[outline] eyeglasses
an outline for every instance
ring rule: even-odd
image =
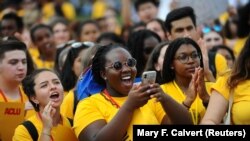
[[[86,41],[84,42],[76,42],[72,44],[71,45],[72,48],[78,48],[82,46],[91,47],[95,45],[93,42]]]
[[[129,58],[125,61],[127,62],[122,63],[121,61],[117,61],[112,64],[111,66],[107,66],[106,68],[114,68],[116,70],[121,70],[124,64],[125,65],[131,68],[132,68],[136,66],[136,60],[133,58]]]
[[[182,54],[179,56],[174,59],[176,59],[180,61],[181,63],[185,64],[189,61],[189,57],[190,58],[194,60],[198,60],[202,57],[197,53],[193,53],[189,55],[187,54]]]
[[[221,32],[222,31],[222,27],[219,25],[215,25],[211,27],[209,26],[205,26],[202,30],[203,34],[204,34],[208,33],[212,31]]]

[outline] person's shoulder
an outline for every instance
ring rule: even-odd
[[[100,98],[102,97],[102,93],[100,92],[101,93],[92,94],[89,98],[93,99]]]
[[[40,122],[37,122],[37,120],[36,115],[31,116],[29,119],[28,119],[22,123],[17,126],[14,133],[13,137],[13,141],[22,140],[31,140],[32,138],[29,133],[28,129],[27,128],[29,127],[26,127],[27,123],[26,125],[24,124],[28,122],[32,124],[33,124],[33,125],[36,129],[36,124]]]
[[[32,139],[26,127],[22,124],[21,124],[17,126],[14,133],[12,140],[15,141],[26,140],[30,140],[28,139],[32,140]]]
[[[95,101],[101,101],[99,100],[103,99],[103,95],[100,93],[95,93],[97,94],[93,94],[90,96],[80,100],[79,103],[93,103],[93,105]]]
[[[29,117],[26,121],[30,121],[31,122],[35,125],[41,122],[38,121],[40,120],[37,113]],[[25,121],[24,120],[24,122],[25,122]]]

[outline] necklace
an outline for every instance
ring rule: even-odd
[[[118,103],[113,99],[107,90],[108,89],[105,89],[102,94],[105,95],[104,98],[109,101],[110,101],[112,105],[113,105],[117,108],[119,109],[120,107]],[[106,96],[106,97],[105,98],[105,96]]]
[[[8,102],[7,98],[1,89],[0,90],[0,94],[3,98],[5,102]],[[20,88],[19,87],[19,92],[21,103],[23,103],[23,96],[22,96]]]
[[[190,105],[190,110],[189,110],[191,113],[192,119],[197,125],[198,123],[198,116],[197,105],[197,101],[196,103],[195,114],[191,108],[191,107]],[[181,95],[184,102],[186,94],[184,93],[178,85],[174,79],[173,83],[176,88]]]

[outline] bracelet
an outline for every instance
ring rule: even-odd
[[[190,106],[186,105],[183,100],[182,104],[188,109],[190,109]]]
[[[41,133],[48,136],[51,136],[51,134],[43,132]]]

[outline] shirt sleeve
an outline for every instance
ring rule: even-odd
[[[229,75],[227,75],[219,77],[215,84],[213,84],[213,86],[211,88],[211,93],[214,89],[215,90],[220,94],[226,99],[229,100],[230,90],[228,84],[228,79]]]
[[[96,106],[94,101],[93,101],[89,98],[87,98],[78,103],[77,109],[74,118],[74,131],[77,136],[78,137],[82,130],[92,123],[93,122],[101,119],[105,120],[105,118],[104,117]]]
[[[14,135],[12,140],[15,141],[31,141],[32,139],[32,138],[27,130],[23,125],[19,125],[15,130]]]

